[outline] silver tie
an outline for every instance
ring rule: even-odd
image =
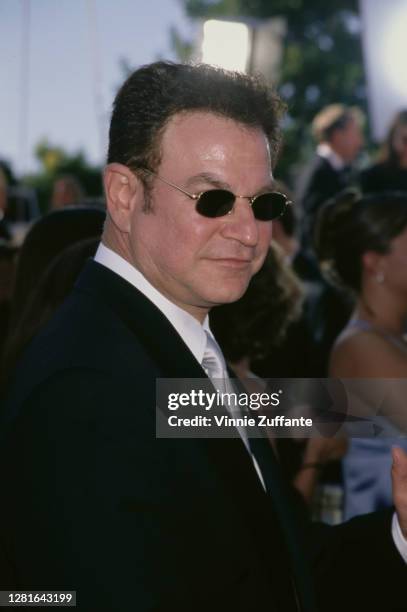
[[[214,384],[215,388],[222,392],[226,391],[225,383],[225,379],[227,376],[226,366],[223,355],[219,346],[216,341],[209,332],[205,330],[206,336],[206,346],[202,362],[202,366],[208,376]]]
[[[221,350],[216,341],[209,332],[205,329],[206,337],[206,346],[202,362],[202,366],[210,379],[215,389],[221,393],[236,393],[236,390],[228,374],[225,361]],[[238,427],[236,428],[252,460],[259,478],[264,488],[265,486],[261,472],[257,462],[251,451],[246,432],[244,427]],[[243,412],[234,401],[224,406],[232,416],[243,416]]]

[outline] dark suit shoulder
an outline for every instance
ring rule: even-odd
[[[328,609],[332,612],[341,611],[345,609],[352,611],[365,610],[377,611],[402,612],[405,608],[405,600],[404,587],[407,574],[407,567],[394,545],[391,531],[392,509],[360,516],[334,527],[315,523],[311,530],[314,549],[314,566],[316,574],[316,584],[321,610]],[[342,580],[338,590],[338,579]],[[335,592],[335,599],[331,597]]]
[[[20,392],[41,384],[47,379],[67,370],[97,371],[101,373],[108,374],[115,370],[114,364],[117,363],[118,353],[125,354],[140,355],[141,350],[121,321],[107,313],[104,307],[87,296],[72,294],[61,307],[46,326],[32,341],[23,355],[18,365],[10,388],[17,386]]]
[[[334,169],[331,165],[328,160],[318,155],[316,155],[304,173],[298,187],[297,194],[297,199],[301,205],[305,213],[313,215],[322,204],[328,199],[332,197],[346,186],[342,173]]]
[[[157,375],[157,368],[152,357],[133,329],[103,296],[81,287],[77,287],[28,346],[19,363],[13,376],[5,402],[6,412],[15,413],[20,405],[25,402],[36,389],[45,388],[47,380],[54,389],[59,384],[63,393],[69,387],[76,387],[101,380],[106,384],[109,380],[122,381],[121,385],[126,385],[126,381],[134,381],[136,376],[140,388],[148,381],[154,380]],[[138,312],[138,297],[135,289],[136,296],[129,310],[133,310],[133,318],[142,317]],[[120,294],[116,298],[120,303]]]
[[[336,172],[328,161],[324,158],[318,155],[315,155],[302,171],[298,183],[296,193],[296,198],[302,199],[309,189],[311,184],[317,180],[329,176],[335,176]]]

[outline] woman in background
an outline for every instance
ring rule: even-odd
[[[388,190],[392,190],[407,191],[407,110],[403,110],[395,116],[391,125],[380,155],[379,162],[363,171],[360,176],[360,186],[363,193],[377,193]]]
[[[210,311],[210,326],[229,364],[249,393],[264,392],[267,382],[256,375],[266,378],[294,378],[298,375],[296,370],[299,365],[298,353],[303,353],[302,357],[308,357],[301,335],[296,332],[300,330],[297,323],[302,315],[303,288],[299,280],[288,264],[281,248],[273,240],[262,268],[252,279],[244,295],[236,302],[215,307]],[[293,440],[289,438],[274,438],[270,430],[270,440],[279,458],[282,469],[288,479],[302,496],[311,509],[315,491],[320,479],[323,467],[339,459],[345,451],[346,445],[343,439],[318,437],[305,440]],[[290,335],[290,329],[295,329],[295,335]],[[299,377],[306,377],[306,373],[300,373]],[[296,336],[297,346],[292,342]],[[291,352],[291,366],[288,357]]]
[[[404,335],[407,317],[407,193],[388,192],[362,197],[354,191],[347,191],[327,203],[319,216],[316,233],[316,248],[322,268],[330,279],[351,291],[355,298],[354,310],[348,323],[337,339],[331,353],[329,368],[330,376],[338,378],[372,379],[407,379],[407,345]],[[344,461],[345,518],[391,505],[390,467],[391,463],[391,439],[354,438]],[[380,394],[389,401],[389,387],[384,380],[361,384],[362,401],[371,407]],[[386,434],[400,435],[400,427],[406,431],[406,417],[399,413],[397,422],[386,420]],[[393,398],[407,412],[403,402],[404,382],[400,380],[392,386]]]

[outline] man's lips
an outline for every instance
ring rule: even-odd
[[[252,263],[252,259],[248,258],[228,257],[218,257],[216,258],[210,258],[210,262],[211,261],[220,265],[235,268],[243,268],[248,266]]]

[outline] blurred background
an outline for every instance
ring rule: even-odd
[[[280,178],[292,185],[298,170],[312,154],[313,144],[309,127],[311,120],[320,109],[333,101],[358,106],[368,115],[366,155],[374,151],[374,146],[384,135],[391,118],[407,96],[405,58],[406,48],[407,2],[403,0],[375,1],[346,0],[326,2],[322,0],[151,0],[147,3],[131,0],[58,0],[0,0],[0,157],[12,200],[24,199],[26,203],[13,216],[25,218],[46,211],[50,206],[55,176],[74,175],[87,198],[101,198],[99,170],[104,160],[110,108],[116,89],[132,69],[159,58],[206,61],[250,72],[260,71],[277,87],[289,106],[284,125],[285,143],[278,170]]]
[[[392,114],[403,103],[396,97],[406,95],[404,31],[407,21],[407,2],[396,0],[388,2],[345,0],[326,3],[322,0],[154,0],[144,3],[133,0],[59,0],[0,0],[0,77],[2,85],[0,100],[0,156],[10,187],[17,185],[34,188],[32,210],[46,210],[51,197],[55,175],[74,174],[82,184],[89,198],[101,196],[99,169],[104,160],[110,107],[116,90],[130,70],[161,57],[174,60],[198,59],[249,71],[260,71],[276,86],[288,105],[285,127],[285,145],[279,168],[279,176],[290,183],[298,168],[312,153],[310,122],[319,109],[333,101],[354,105],[371,114],[367,127],[368,151],[383,135]],[[375,103],[378,91],[387,91],[390,109],[381,101]],[[387,79],[390,75],[393,89],[389,93]],[[379,49],[382,59],[376,59]]]

